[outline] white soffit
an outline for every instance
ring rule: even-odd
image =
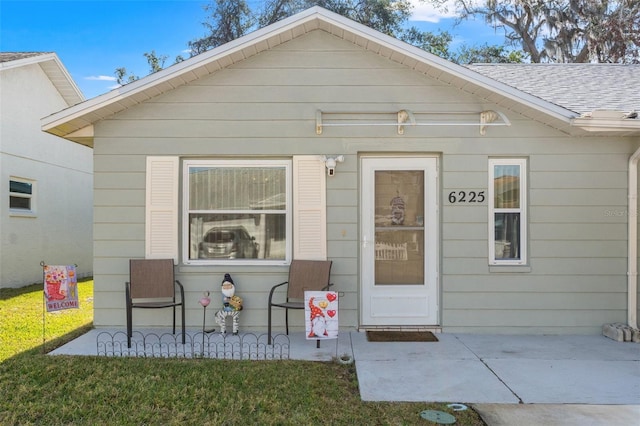
[[[58,57],[55,53],[44,53],[40,54],[33,54],[22,59],[12,60],[0,63],[0,70],[16,68],[36,64],[40,66],[54,86],[69,106],[79,104],[85,100],[84,96]]]

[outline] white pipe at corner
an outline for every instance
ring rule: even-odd
[[[637,258],[638,230],[638,163],[640,159],[640,149],[639,147],[629,159],[628,176],[628,213],[627,217],[628,221],[628,269],[627,273],[628,289],[628,318],[627,322],[630,328],[637,329],[637,290],[638,262]]]

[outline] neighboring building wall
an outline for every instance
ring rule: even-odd
[[[40,119],[68,106],[38,64],[3,70],[0,79],[0,91],[2,98],[0,118],[0,187],[3,200],[0,221],[0,287],[17,287],[43,281],[41,261],[50,264],[77,264],[79,277],[91,276],[93,268],[92,247],[92,170],[93,166],[91,149],[51,135],[41,131]],[[34,180],[35,186],[35,215],[16,215],[9,211],[9,182],[12,177]]]
[[[340,320],[342,328],[358,326],[359,286],[359,156],[363,154],[425,153],[440,155],[441,293],[440,315],[444,332],[599,333],[601,324],[626,320],[626,218],[616,212],[626,211],[626,165],[632,141],[597,137],[575,138],[508,111],[512,127],[491,127],[483,137],[476,127],[407,127],[400,137],[394,127],[360,127],[326,128],[321,136],[315,134],[315,110],[338,111],[477,111],[498,107],[318,30],[116,115],[95,125],[95,325],[100,326],[124,326],[124,283],[128,278],[128,259],[145,257],[145,160],[147,155],[173,155],[194,158],[271,156],[284,159],[297,154],[345,154],[345,162],[338,165],[335,176],[327,179],[328,255],[333,262],[332,281],[340,294]],[[488,267],[488,204],[449,204],[446,194],[455,190],[486,190],[488,185],[488,159],[494,156],[527,157],[529,172],[529,265],[525,267]],[[266,329],[268,292],[272,285],[286,280],[287,267],[272,266],[178,266],[177,272],[187,294],[187,323],[193,327],[201,327],[202,309],[197,302],[203,290],[213,291],[212,307],[220,303],[218,290],[224,273],[231,273],[246,307],[241,316],[241,329]],[[166,314],[139,312],[136,323],[152,325],[170,324],[170,310]],[[291,324],[303,324],[301,311],[292,315]]]

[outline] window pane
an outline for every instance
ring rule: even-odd
[[[189,215],[190,225],[189,242],[190,246],[189,259],[215,259],[219,260],[230,259],[265,259],[276,260],[285,259],[286,253],[286,214],[193,214]]]
[[[520,213],[495,213],[495,259],[520,259]]]
[[[520,208],[520,165],[494,165],[494,208]]]
[[[425,281],[424,274],[424,230],[405,230],[400,227],[397,231],[385,230],[375,231],[375,285],[423,285]]]
[[[286,171],[284,167],[192,167],[189,171],[189,205],[189,210],[286,210]]]
[[[15,193],[26,194],[31,195],[32,193],[32,184],[30,183],[10,180],[10,192]]]
[[[376,226],[422,226],[424,219],[424,171],[403,171],[381,170],[375,172],[375,220]]]
[[[10,196],[10,208],[13,209],[18,209],[31,210],[31,200],[30,198],[18,197]]]

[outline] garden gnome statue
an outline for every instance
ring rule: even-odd
[[[235,295],[235,284],[229,273],[226,273],[222,282],[221,288],[223,305],[221,310],[216,313],[216,321],[220,327],[221,334],[226,334],[226,318],[231,316],[233,325],[233,335],[238,334],[238,327],[239,313],[242,309],[242,299],[238,296]]]

